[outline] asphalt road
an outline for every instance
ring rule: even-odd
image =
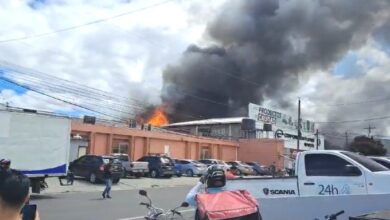
[[[126,190],[121,191],[112,191],[112,199],[102,199],[101,192],[88,192],[34,195],[31,198],[31,204],[37,204],[42,220],[50,220],[54,219],[59,220],[120,220],[128,220],[139,219],[135,217],[143,216],[146,212],[146,208],[139,205],[139,203],[146,200],[138,194],[138,190]],[[167,187],[165,188],[152,188],[147,190],[148,194],[156,206],[165,209],[173,208],[180,205],[191,187]],[[193,219],[193,212],[188,208],[183,208],[186,219]]]

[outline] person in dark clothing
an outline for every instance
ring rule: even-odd
[[[111,169],[112,165],[112,161],[109,162],[109,163],[104,166],[104,171],[103,176],[105,183],[105,188],[102,194],[103,198],[109,198],[111,199],[110,193],[112,185],[112,174]]]
[[[0,171],[10,171],[11,160],[5,159],[1,159],[0,162]]]

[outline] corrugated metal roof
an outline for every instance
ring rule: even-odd
[[[230,118],[217,118],[211,119],[199,120],[183,122],[175,123],[164,126],[165,127],[183,126],[198,125],[218,124],[227,124],[240,123],[243,121],[241,120],[247,117],[232,117]]]

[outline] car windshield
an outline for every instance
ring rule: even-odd
[[[109,162],[114,163],[120,163],[120,160],[116,159],[118,158],[110,157],[103,157],[102,160],[103,158],[103,163],[106,164],[111,163]]]
[[[161,157],[161,162],[164,163],[168,164],[173,163],[171,159],[165,157]]]
[[[356,153],[350,152],[343,152],[341,153],[349,157],[360,164],[365,167],[369,170],[373,172],[386,171],[390,171],[388,168],[369,158],[365,156],[360,155]]]

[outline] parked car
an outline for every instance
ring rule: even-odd
[[[373,159],[373,160],[382,165],[390,169],[390,158],[386,157],[378,157],[370,156],[369,158]]]
[[[254,171],[251,166],[248,165],[240,161],[231,161],[226,163],[231,166],[231,170],[237,175],[253,175],[254,173]]]
[[[207,166],[195,160],[175,160],[176,167],[179,173],[182,174],[186,174],[184,175],[191,177],[195,175],[200,176],[201,176],[207,172]]]
[[[104,166],[110,162],[112,162],[112,167],[111,169],[112,173],[113,183],[119,183],[123,170],[122,164],[119,160],[112,156],[85,155],[70,163],[69,169],[73,174],[74,176],[78,176],[86,178],[92,183],[95,183],[104,179],[103,176]]]
[[[174,161],[174,172],[177,177],[181,177],[182,175],[181,170],[181,166],[178,160],[176,159],[172,160]]]
[[[148,174],[149,173],[148,162],[131,161],[129,158],[128,154],[124,154],[116,153],[111,155],[115,157],[122,163],[123,171],[122,178],[125,178],[130,175],[131,176],[135,176],[133,177],[139,178]]]
[[[203,160],[199,160],[197,161],[206,165],[208,167],[212,165],[222,165],[225,170],[226,170],[230,169],[230,165],[229,165],[223,161],[222,160],[212,159],[201,159]]]
[[[174,163],[172,159],[166,156],[145,156],[136,161],[139,161],[148,162],[148,165],[150,177],[155,178],[164,176],[167,177],[171,177],[175,174],[175,170]]]
[[[269,167],[259,164],[261,163],[255,162],[247,162],[245,163],[249,165],[250,166],[251,166],[254,171],[255,175],[272,175],[271,169]]]

